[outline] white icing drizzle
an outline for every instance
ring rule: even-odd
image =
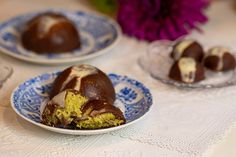
[[[185,57],[181,58],[178,62],[178,65],[180,70],[181,76],[183,82],[190,83],[194,82],[195,78],[196,68],[196,61],[192,58]]]
[[[175,49],[174,50],[173,56],[174,60],[179,60],[181,57],[186,48],[190,46],[188,45],[190,45],[195,41],[193,40],[185,40],[183,41],[182,41],[176,45]]]
[[[57,104],[61,107],[64,107],[65,105],[65,99],[67,92],[68,91],[64,91],[58,94],[52,98],[51,103],[56,104]]]
[[[220,71],[222,70],[224,65],[223,58],[223,57],[226,52],[230,52],[229,51],[227,48],[218,46],[219,47],[214,47],[210,49],[208,55],[206,56],[217,56],[219,59],[219,61],[217,65],[217,69],[216,70]]]
[[[92,74],[96,74],[97,73],[97,69],[95,67],[88,65],[80,65],[72,67],[71,72],[67,78],[63,83],[60,90],[63,90],[68,83],[74,78],[76,77],[77,79],[76,85],[74,89],[76,90],[80,90],[80,87],[82,78],[83,78],[87,76]]]
[[[58,24],[60,22],[65,21],[65,19],[61,17],[54,17],[47,15],[40,17],[39,22],[38,32],[38,36],[39,38],[43,38],[48,32],[51,28],[53,26],[56,24]]]

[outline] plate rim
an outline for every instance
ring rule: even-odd
[[[122,34],[122,31],[120,25],[113,19],[105,15],[97,14],[80,10],[75,11],[75,10],[55,9],[48,9],[39,11],[24,13],[20,15],[16,16],[15,16],[0,23],[0,26],[5,24],[5,23],[27,15],[44,12],[51,11],[58,11],[74,13],[82,13],[96,17],[105,19],[112,25],[113,25],[117,34],[116,38],[114,40],[111,44],[104,48],[95,52],[95,53],[79,56],[75,57],[65,58],[51,59],[36,57],[29,57],[24,55],[13,53],[13,52],[9,50],[4,48],[5,47],[0,46],[0,53],[7,55],[20,60],[25,61],[32,63],[38,64],[49,65],[55,65],[68,64],[83,61],[95,58],[109,52],[120,42]]]
[[[91,135],[102,134],[117,130],[127,127],[145,118],[149,114],[151,109],[153,105],[153,98],[149,88],[146,87],[143,83],[136,80],[134,81],[136,81],[142,84],[142,85],[147,91],[151,100],[150,106],[144,114],[138,118],[128,123],[122,124],[123,125],[107,128],[98,129],[92,130],[77,130],[61,128],[54,127],[45,125],[41,123],[37,122],[34,121],[26,117],[19,112],[15,107],[14,102],[13,103],[14,98],[13,98],[15,93],[19,88],[19,86],[23,84],[27,81],[38,78],[38,77],[43,75],[46,74],[50,74],[50,75],[55,73],[59,71],[53,71],[55,72],[50,72],[41,74],[34,77],[32,77],[21,82],[16,85],[16,87],[12,90],[10,98],[10,105],[13,110],[17,115],[25,120],[30,123],[35,125],[35,126],[43,128],[50,131],[64,134],[73,135]],[[135,80],[125,75],[121,75],[113,73],[109,73],[106,75],[114,74],[119,77],[126,77],[129,79]]]

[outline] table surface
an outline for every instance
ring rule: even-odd
[[[206,38],[208,40],[213,40],[217,39],[219,43],[220,42],[228,43],[230,45],[234,45],[236,41],[236,28],[235,30],[236,22],[236,12],[234,13],[229,3],[219,2],[215,2],[209,9],[207,13],[210,19],[210,21],[202,28],[204,31],[204,36],[195,32],[192,33],[191,36],[202,38]],[[65,8],[73,10],[78,9],[91,12],[95,12],[92,7],[87,4],[86,0],[49,0],[20,0],[22,1],[14,0],[1,0],[0,11],[0,22],[5,20],[18,14],[25,13],[25,12],[34,11],[51,7],[58,8]],[[0,94],[1,104],[0,109],[8,110],[9,106],[9,96],[13,88],[19,83],[23,80],[36,75],[46,72],[64,68],[66,66],[42,66],[26,63],[1,54],[1,58],[7,63],[13,67],[18,69],[13,76],[14,81],[10,81],[1,89]],[[232,157],[236,155],[236,149],[234,148],[236,144],[236,128],[233,128],[222,141],[215,145],[208,157],[219,157],[223,156]],[[101,67],[104,71],[108,72],[108,70],[112,68],[114,72],[126,75],[130,75],[130,71],[135,71],[139,70],[138,67],[131,67],[127,66],[127,69],[120,69],[118,67],[104,63],[104,60],[119,57],[123,52],[120,54],[119,50],[115,49],[113,53],[109,53],[94,60],[95,59],[86,62]],[[138,54],[144,52],[148,44],[144,42],[139,42],[134,39],[131,39],[127,37],[123,37],[122,40],[123,43],[130,43],[121,50],[123,51],[130,52],[134,51],[129,48],[136,44],[136,50]],[[137,73],[131,76],[142,81],[142,73],[140,74]],[[137,60],[137,57],[133,52],[130,57],[132,61]],[[20,79],[16,78],[20,75]],[[137,149],[141,146],[137,145]],[[1,155],[1,149],[0,152]]]

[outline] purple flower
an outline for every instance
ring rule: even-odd
[[[206,16],[201,12],[205,9],[209,2],[206,0],[119,0],[118,20],[123,30],[123,32],[131,36],[137,37],[139,39],[151,41],[159,39],[167,39],[174,40],[184,35],[188,34],[191,29],[199,29],[198,24],[206,22],[207,20]]]

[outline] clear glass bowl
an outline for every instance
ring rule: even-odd
[[[147,54],[139,59],[139,65],[155,79],[167,84],[182,88],[219,88],[224,87],[231,86],[236,84],[236,70],[234,70],[227,72],[213,72],[209,70],[205,69],[205,73],[206,79],[198,83],[189,84],[180,82],[173,80],[168,77],[169,71],[174,61],[173,60],[170,56],[170,54],[172,50],[172,48],[175,43],[170,41],[164,40],[160,40],[162,41],[156,41],[150,44],[147,51]]]
[[[0,62],[0,88],[1,88],[8,78],[12,75],[13,71],[13,70],[10,66],[6,65],[1,61]]]

